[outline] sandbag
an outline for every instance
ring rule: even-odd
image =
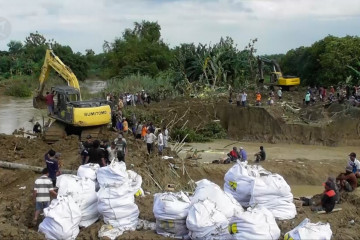
[[[332,231],[329,223],[324,223],[320,222],[316,223],[311,223],[309,219],[305,218],[299,225],[292,230],[286,233],[284,237],[284,240],[305,240],[309,239],[316,240],[330,240],[332,236]]]
[[[184,219],[187,217],[191,202],[188,196],[181,191],[176,193],[169,192],[163,193],[158,193],[154,195],[154,200],[153,209],[154,215],[156,219],[160,219],[175,220]]]
[[[58,196],[57,199],[53,199],[49,207],[44,209],[44,220],[40,223],[39,228],[39,232],[45,234],[46,239],[55,240],[63,239],[70,240],[76,239],[76,238],[79,233],[79,224],[81,220],[81,212],[79,206],[75,202],[71,196]]]
[[[97,179],[101,187],[102,186],[114,184],[129,184],[129,177],[127,172],[126,171],[126,166],[124,162],[119,162],[113,161],[110,165],[103,167],[102,167],[97,170]]]
[[[98,210],[100,214],[104,217],[104,222],[111,225],[115,228],[123,228],[129,230],[135,230],[139,214],[139,210],[137,206],[134,201],[134,196],[129,186],[125,184],[121,185],[114,185],[105,187],[101,187],[97,194],[98,198]]]
[[[85,178],[88,178],[94,181],[95,181],[97,177],[96,175],[96,171],[100,168],[99,164],[89,163],[88,164],[82,165],[78,168],[77,175],[77,176]]]
[[[229,227],[232,238],[237,240],[250,239],[259,239],[270,240],[270,239],[277,240],[280,236],[280,230],[276,222],[274,217],[270,211],[265,208],[258,206],[254,208],[248,208],[243,214],[233,217],[230,221]]]
[[[186,221],[187,228],[189,229],[189,235],[191,239],[203,239],[207,240],[214,239],[231,239],[228,229],[229,222],[225,215],[218,210],[215,203],[211,201],[206,199],[207,200],[197,202],[192,205],[189,211]]]
[[[286,182],[283,177],[277,174],[268,174],[256,178],[255,181],[250,202],[250,205],[255,205],[257,204],[266,208],[271,211],[275,218],[280,220],[284,220],[293,219],[297,214],[295,205],[293,202],[293,195],[290,187]]]
[[[136,196],[143,196],[144,194],[144,192],[142,188],[141,187],[142,181],[142,177],[138,174],[135,172],[131,170],[127,170],[128,177],[130,181],[130,187]]]
[[[228,218],[231,218],[234,214],[239,214],[244,211],[241,205],[236,201],[232,195],[223,191],[219,186],[212,182],[206,179],[196,182],[197,187],[196,188],[193,196],[191,199],[191,203],[193,204],[199,201],[204,201],[202,200],[208,199],[212,201],[216,204],[216,208],[221,212]]]
[[[224,186],[224,191],[230,194],[244,207],[248,207],[250,202],[256,175],[256,171],[251,170],[252,175],[250,175],[246,167],[246,163],[236,163],[233,167],[229,169],[224,178],[225,181]]]
[[[180,239],[188,239],[189,237],[188,235],[189,231],[187,228],[186,223],[186,219],[173,220],[165,219],[156,219],[156,230],[157,234],[167,237],[175,238]]]
[[[65,174],[58,176],[56,185],[58,188],[58,196],[72,196],[73,200],[77,203],[80,208],[82,217],[80,223],[80,227],[87,227],[97,221],[99,217],[99,213],[97,209],[97,195],[95,191],[95,182],[88,178],[81,178],[77,176]]]

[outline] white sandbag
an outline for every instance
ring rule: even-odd
[[[97,171],[97,179],[100,185],[100,186],[112,184],[124,184],[124,183],[128,184],[128,178],[129,180],[128,174],[126,171],[126,166],[124,162],[119,162],[113,161],[110,165],[103,167],[99,168]]]
[[[129,186],[125,184],[125,185],[106,187],[102,187],[97,194],[98,198],[98,210],[100,214],[104,217],[104,222],[111,225],[116,228],[119,227],[125,228],[128,230],[136,230],[137,220],[139,215],[139,211],[137,206],[134,202],[134,196]]]
[[[249,208],[242,214],[238,216],[233,217],[230,222],[229,226],[230,232],[233,238],[232,239],[240,240],[247,239],[252,239],[277,240],[280,236],[280,230],[278,226],[272,213],[265,208],[256,206],[258,207],[253,208]]]
[[[58,196],[72,196],[73,200],[77,203],[80,208],[82,217],[80,224],[81,227],[87,227],[97,221],[99,217],[99,213],[97,209],[97,195],[95,191],[95,182],[88,178],[83,178],[73,175],[67,174],[58,176],[56,185],[58,188]]]
[[[72,198],[71,196],[58,196],[57,199],[53,199],[49,207],[44,209],[44,220],[40,223],[39,228],[39,232],[45,234],[46,239],[56,240],[61,239],[71,240],[75,239],[79,233],[79,224],[81,220],[81,212],[79,207]]]
[[[96,171],[100,168],[99,164],[89,163],[88,164],[82,165],[78,168],[77,175],[77,176],[85,178],[88,178],[94,181],[95,181],[97,177],[96,175]]]
[[[224,191],[230,194],[244,207],[248,207],[250,201],[254,183],[255,181],[255,176],[257,172],[251,169],[251,176],[246,167],[246,163],[236,163],[233,167],[229,169],[224,178],[225,181],[224,186]]]
[[[176,220],[180,219],[184,219],[187,217],[188,213],[191,203],[189,197],[182,192],[172,193],[173,192],[158,193],[154,195],[154,200],[153,209],[154,215],[156,219]]]
[[[143,196],[144,194],[144,192],[142,188],[141,187],[142,181],[142,177],[138,174],[135,172],[131,170],[127,170],[126,172],[127,172],[130,182],[130,186],[136,197],[137,196]]]
[[[284,239],[285,240],[305,240],[309,239],[316,240],[330,240],[332,236],[332,231],[329,223],[324,223],[320,222],[316,223],[311,223],[309,219],[305,218],[299,225],[292,230],[285,234]]]
[[[203,239],[207,240],[214,239],[231,239],[228,229],[229,222],[225,215],[218,210],[215,203],[211,201],[206,199],[207,200],[197,202],[192,205],[189,211],[186,221],[187,228],[189,229],[189,235],[191,239]]]
[[[290,186],[286,182],[283,177],[277,174],[270,174],[262,176],[256,178],[250,202],[250,205],[256,205],[262,206],[270,210],[276,219],[283,220],[293,219],[297,214],[295,205],[293,202],[293,197]]]
[[[189,231],[187,228],[186,223],[186,219],[172,220],[160,219],[156,219],[156,230],[157,234],[167,237],[181,239],[188,239],[189,237],[188,235]]]
[[[234,214],[238,214],[244,211],[241,205],[236,201],[232,195],[223,191],[219,186],[212,182],[206,179],[196,182],[196,188],[193,197],[191,197],[191,203],[193,204],[199,201],[204,201],[202,200],[208,199],[212,201],[216,204],[216,208],[221,212],[228,218],[231,218]]]

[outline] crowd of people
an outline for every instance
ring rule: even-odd
[[[268,105],[274,105],[276,99],[280,101],[282,100],[283,93],[281,87],[279,87],[275,95],[275,92],[271,90],[268,94],[268,97],[266,103]],[[241,91],[243,92],[238,92],[236,95],[236,102],[237,106],[239,106],[246,107],[247,105],[248,100],[247,99],[248,96],[245,90]],[[257,91],[255,94],[255,105],[257,106],[261,106],[262,102],[262,95],[260,91]],[[230,95],[229,101],[231,104],[232,100],[232,92]]]
[[[238,161],[243,162],[248,161],[248,158],[246,150],[242,147],[238,148],[234,146],[232,150],[228,153],[226,157],[219,159],[221,160],[216,160],[212,161],[212,163],[219,164],[225,164],[234,163]],[[254,154],[255,158],[254,162],[257,163],[259,163],[266,160],[266,153],[263,146],[260,146],[260,151]]]

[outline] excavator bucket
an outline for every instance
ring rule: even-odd
[[[46,104],[45,97],[41,95],[38,95],[34,94],[33,101],[33,107],[39,109],[45,109],[47,107]]]

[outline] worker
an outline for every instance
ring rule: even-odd
[[[256,106],[260,106],[261,104],[261,96],[260,92],[257,92],[256,95]]]
[[[169,133],[169,132],[166,126],[163,127],[164,137],[164,148],[167,148],[168,147]]]
[[[44,157],[48,171],[48,175],[49,177],[52,181],[54,188],[56,185],[56,179],[59,174],[59,167],[58,162],[55,158],[56,153],[55,151],[51,149],[46,153]]]
[[[255,162],[257,162],[257,163],[261,161],[265,161],[266,159],[266,154],[264,150],[264,147],[262,146],[260,146],[260,150],[259,152],[255,154],[256,159]]]
[[[354,173],[352,172],[353,170],[351,166],[347,166],[345,170],[345,173],[342,173],[335,179],[340,182],[340,191],[343,190],[350,192],[354,191],[357,187],[357,179]]]
[[[89,155],[88,156],[89,152],[89,151],[92,147],[92,136],[90,135],[88,135],[85,142],[81,143],[80,150],[80,154],[82,162],[82,165],[84,165],[86,161],[86,159]]]
[[[54,113],[54,95],[52,91],[52,93],[46,92],[46,94],[45,98],[46,104],[48,108],[48,113],[49,115],[53,115]]]
[[[247,161],[247,152],[242,148],[244,147],[240,147],[239,156],[240,154],[240,161],[245,162],[243,161]]]
[[[96,163],[100,165],[100,167],[102,167],[106,166],[105,158],[104,157],[103,152],[100,148],[100,142],[99,140],[95,140],[94,142],[93,140],[93,145],[89,152],[88,156],[86,160],[86,163]]]
[[[160,128],[158,131],[159,133],[157,138],[158,140],[158,147],[159,155],[161,156],[163,151],[164,145],[164,136]]]
[[[36,122],[36,123],[33,128],[33,133],[38,135],[39,134],[41,133],[41,129],[42,129],[40,124],[38,123],[40,122]]]
[[[326,181],[324,184],[325,190],[320,203],[316,206],[311,207],[311,210],[314,211],[324,211],[327,213],[331,212],[334,209],[336,201],[336,194],[334,190],[334,186],[330,181]]]
[[[356,159],[356,153],[353,152],[349,154],[349,160],[347,166],[349,166],[353,169],[352,171],[358,179],[359,177],[360,179],[360,161]]]
[[[123,118],[122,125],[123,123],[123,132],[126,133],[128,132],[129,128],[128,123],[126,119],[127,118]]]
[[[113,140],[113,142],[111,142],[110,146],[107,147],[108,156],[109,162],[111,162],[116,159],[117,152],[116,148],[116,144]]]
[[[244,90],[241,96],[241,100],[243,108],[244,107],[246,107],[247,99],[247,95],[245,91],[246,90]],[[260,98],[261,100],[261,95]]]
[[[40,214],[43,209],[48,207],[51,199],[50,193],[51,194],[56,198],[57,194],[54,190],[53,184],[51,180],[48,176],[49,176],[48,168],[44,168],[42,171],[42,176],[36,179],[34,188],[33,193],[33,197],[35,201],[35,213],[33,221],[33,224],[36,225]]]
[[[135,138],[137,139],[141,139],[142,133],[143,124],[142,124],[140,120],[139,122],[136,126],[135,131]]]
[[[229,151],[231,152],[227,154],[230,159],[230,161],[235,161],[240,158],[239,154],[236,147],[233,147],[232,151]]]
[[[241,93],[239,93],[241,92],[237,93],[236,97],[236,101],[238,108],[240,106],[241,100]]]
[[[122,159],[122,161],[125,161],[125,157],[127,154],[127,143],[125,139],[120,133],[118,137],[115,141],[117,154],[118,156],[119,154],[118,158],[119,157],[121,153]]]
[[[149,129],[151,133],[155,133],[156,128],[155,127],[151,121],[148,126],[148,131]]]
[[[141,133],[141,139],[143,139],[144,140],[147,133],[147,126],[144,120]]]
[[[280,86],[277,92],[278,98],[280,102],[282,99],[282,89]]]
[[[308,91],[305,96],[305,102],[306,106],[308,106],[310,102],[310,98],[311,96],[309,91]]]
[[[153,134],[155,133],[152,133],[148,128],[147,133],[144,138],[144,140],[147,144],[147,148],[148,154],[149,155],[151,154],[153,147],[153,145],[154,141],[158,138]]]

